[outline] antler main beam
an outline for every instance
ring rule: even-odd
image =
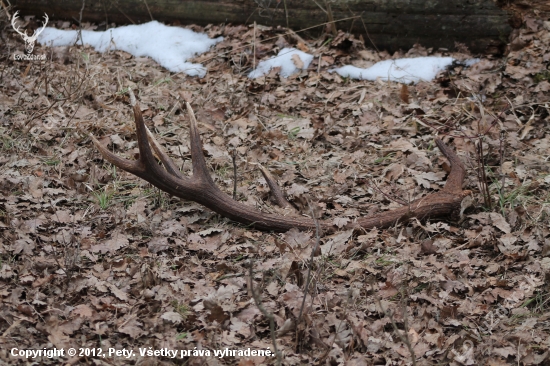
[[[234,200],[217,187],[208,172],[204,156],[196,119],[189,103],[186,104],[190,120],[190,138],[193,174],[191,178],[184,176],[163,149],[146,126],[139,106],[131,92],[130,98],[134,113],[139,151],[139,159],[135,161],[126,160],[112,153],[93,136],[92,140],[104,158],[114,165],[147,181],[165,192],[183,199],[196,202],[229,219],[262,230],[284,232],[294,227],[303,230],[316,229],[314,220],[304,217],[275,215],[262,212]],[[465,174],[464,166],[455,153],[440,140],[436,139],[436,143],[442,153],[450,162],[451,170],[444,188],[440,191],[416,200],[403,207],[361,218],[349,224],[347,228],[386,228],[400,222],[415,218],[422,220],[445,217],[460,211],[461,201],[469,192],[461,190]],[[337,228],[330,221],[318,221],[324,231],[333,231]],[[154,152],[165,168],[158,164],[153,152]],[[269,178],[270,185],[274,184],[274,180]]]

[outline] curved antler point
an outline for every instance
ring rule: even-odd
[[[137,101],[135,96],[131,88],[132,87],[128,87],[128,92],[130,99],[130,103],[132,107],[135,107],[137,105]]]

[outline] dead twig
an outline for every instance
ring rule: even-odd
[[[236,153],[236,150],[234,149],[232,153],[232,159],[233,167],[234,179],[233,199],[236,200],[237,198],[237,179],[238,181],[237,174]]]
[[[492,209],[492,202],[489,187],[487,183],[486,166],[484,157],[483,142],[483,136],[479,136],[478,140],[476,142],[476,151],[477,169],[477,173],[480,191],[483,196],[485,206],[490,210]]]
[[[416,357],[411,343],[408,334],[408,325],[406,309],[406,304],[403,300],[405,297],[402,291],[401,296],[402,315],[404,328],[403,334],[401,333],[396,324],[393,313],[388,309],[384,309],[379,297],[375,295],[375,299],[379,308],[389,319],[391,323],[395,333],[399,338],[407,347],[410,353],[411,357],[412,365],[416,366]],[[374,290],[374,283],[370,283],[373,287]]]
[[[308,199],[308,204],[310,208],[311,214],[315,224],[316,240],[315,244],[311,251],[309,263],[307,273],[305,286],[303,292],[303,296],[299,314],[296,323],[296,341],[295,348],[296,352],[300,352],[299,346],[301,337],[300,336],[302,317],[304,312],[307,295],[309,291],[309,287],[311,280],[311,274],[314,262],[314,258],[320,244],[320,226],[315,214],[313,206]]]
[[[151,21],[154,21],[154,19],[151,12],[147,2],[147,0],[143,0],[145,4],[146,7],[151,19]]]
[[[254,279],[253,272],[254,261],[255,260],[251,259],[249,267],[250,290],[255,303],[258,308],[262,313],[269,321],[270,325],[270,331],[271,339],[277,359],[276,365],[279,366],[282,364],[282,354],[278,349],[276,341],[274,317],[272,313],[268,312],[263,305],[261,301],[260,295],[256,292],[253,286]]]
[[[306,299],[311,279],[311,272],[315,255],[319,247],[320,243],[320,226],[315,214],[313,207],[310,202],[308,202],[310,207],[311,213],[313,219],[315,224],[316,242],[314,246],[311,251],[309,264],[307,273],[306,282],[304,290],[304,294],[299,314],[297,321],[297,326],[301,321],[302,317]]]
[[[82,47],[84,44],[82,37],[82,19],[83,13],[85,6],[85,0],[82,0],[82,6],[79,14],[79,18],[78,22],[79,26],[78,31],[78,36],[76,41],[75,39],[75,46],[79,39],[80,39]]]
[[[338,33],[335,23],[333,13],[330,4],[331,3],[327,0],[325,0],[326,11],[328,18],[329,23],[333,36],[336,37]]]

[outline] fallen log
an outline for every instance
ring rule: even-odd
[[[23,15],[42,16],[45,12],[53,19],[63,19],[78,22],[82,10],[82,21],[124,24],[145,22],[151,20],[201,25],[227,23],[250,24],[254,22],[269,26],[287,26],[295,30],[299,30],[320,25],[334,19],[336,28],[363,35],[367,46],[390,50],[409,49],[415,42],[427,47],[455,49],[455,42],[463,43],[474,52],[499,53],[503,50],[511,30],[509,23],[510,13],[502,9],[492,0],[477,0],[473,1],[453,0],[355,0],[333,2],[326,0],[136,0],[103,0],[95,1],[69,0],[15,0],[15,8]],[[323,26],[315,28],[320,31],[324,30]]]

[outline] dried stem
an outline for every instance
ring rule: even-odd
[[[380,193],[389,200],[403,205],[407,205],[409,203],[397,197],[392,197],[388,194],[383,191],[376,183],[375,181],[371,179],[368,183],[369,186],[372,187]]]
[[[310,207],[311,215],[316,225],[315,229],[316,237],[316,241],[314,246],[311,251],[307,274],[306,282],[303,291],[303,296],[301,305],[298,317],[296,321],[296,328],[295,326],[296,333],[295,340],[296,338],[295,348],[295,352],[300,353],[301,351],[301,336],[302,331],[306,327],[300,327],[302,319],[304,312],[307,295],[309,292],[309,288],[311,281],[311,275],[313,268],[315,255],[319,247],[320,243],[320,230],[319,223],[316,217],[313,206],[309,200],[307,200],[309,207]],[[310,299],[313,301],[313,294]],[[328,348],[326,352],[328,354]]]
[[[145,5],[150,16],[152,22],[153,20],[154,22],[154,19],[151,12],[147,2],[147,0],[144,0]]]
[[[311,273],[313,266],[314,258],[320,244],[320,228],[319,223],[316,217],[313,207],[310,202],[308,202],[310,207],[311,215],[313,219],[315,224],[316,242],[314,246],[311,251],[306,281],[304,290],[304,294],[299,314],[297,321],[297,326],[301,321],[305,304],[306,298],[309,291],[309,287],[311,279]]]
[[[278,349],[276,341],[274,317],[272,313],[268,312],[263,305],[261,301],[260,295],[256,292],[253,286],[254,279],[253,276],[253,269],[254,263],[253,259],[251,259],[249,267],[250,288],[252,296],[256,305],[265,317],[269,320],[270,324],[270,333],[271,339],[274,349],[275,354],[277,358],[277,366],[280,366],[282,363],[282,354]]]
[[[237,198],[237,181],[238,181],[237,177],[237,173],[236,154],[236,150],[234,149],[232,153],[232,158],[234,178],[233,197],[234,200],[238,199]]]
[[[253,38],[253,70],[257,69],[256,68],[256,21],[254,21]]]
[[[330,22],[331,31],[334,37],[336,37],[338,33],[334,20],[334,18],[330,3],[329,1],[325,0],[326,11],[328,18],[329,24]]]
[[[375,295],[375,299],[381,311],[389,318],[395,333],[400,339],[407,347],[410,353],[411,357],[412,365],[416,366],[416,356],[408,335],[408,324],[406,310],[406,305],[403,301],[403,292],[402,295],[401,303],[402,307],[402,313],[404,324],[404,335],[402,335],[397,326],[392,312],[388,309],[384,309],[379,297]],[[372,283],[373,288],[374,290],[374,283]]]
[[[79,38],[81,42],[81,44],[84,48],[84,43],[82,37],[82,19],[83,13],[85,6],[85,0],[82,0],[82,6],[79,13],[79,17],[78,24],[79,22],[78,37],[76,41],[75,40],[75,45],[78,41]]]
[[[499,141],[499,156],[500,164],[499,171],[501,180],[500,189],[500,193],[499,191],[501,198],[504,194],[505,184],[505,175],[503,171],[503,167],[505,151],[505,130],[501,130],[500,132]]]
[[[477,159],[478,181],[479,181],[480,189],[484,199],[485,206],[490,210],[492,209],[492,205],[489,187],[487,183],[486,168],[484,156],[483,143],[482,136],[480,136],[477,142],[477,150],[476,148]]]

